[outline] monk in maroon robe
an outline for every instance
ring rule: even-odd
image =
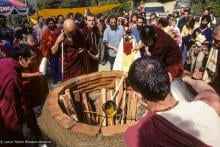
[[[8,135],[13,135],[12,138],[15,137],[22,137],[22,128],[21,123],[22,125],[23,118],[22,99],[21,101],[22,95],[22,88],[21,71],[21,67],[16,61],[11,58],[4,58],[0,59],[0,111],[0,136],[8,137]]]
[[[81,48],[83,47],[83,39],[80,33],[76,28],[75,22],[73,20],[69,19],[67,19],[66,21],[65,19],[63,26],[63,30],[60,30],[53,34],[57,37],[57,38],[54,44],[51,49],[52,53],[52,54],[56,54],[58,52],[60,56],[60,64],[62,64],[62,58],[61,53],[62,49],[62,45],[63,43],[64,54],[64,58],[63,62],[64,66],[64,71],[63,76],[64,80],[67,80],[73,77],[75,77],[86,73],[87,72],[86,57],[85,49]]]
[[[31,59],[32,54],[29,47],[27,46],[22,46],[22,47],[18,49],[17,48],[16,55],[14,56],[17,61],[11,58],[4,58],[0,59],[0,113],[0,140],[3,139],[9,140],[18,139],[18,140],[23,138],[22,131],[22,123],[24,120],[24,112],[22,106],[23,99],[22,98],[23,94],[22,83],[22,79],[21,75],[22,69],[27,68],[31,62],[30,57]]]
[[[138,96],[147,106],[148,113],[133,126],[132,126],[126,131],[125,136],[128,147],[152,147],[156,146],[169,147],[185,146],[189,147],[214,146],[219,146],[219,136],[220,122],[218,114],[218,107],[214,106],[216,98],[210,103],[196,99],[194,102],[178,101],[171,95],[170,88],[172,79],[165,64],[160,58],[149,56],[148,58],[144,59],[139,58],[132,63],[128,73],[128,82]],[[188,81],[187,84],[189,84],[199,93],[195,98],[199,97],[206,99],[207,95],[202,94],[207,91],[214,96],[220,98],[211,87],[205,83],[199,83],[189,78],[184,78],[184,81]],[[203,116],[196,117],[199,115],[198,114],[207,114]],[[207,120],[212,120],[207,124]]]
[[[87,73],[97,72],[98,70],[99,52],[99,44],[100,36],[98,28],[95,25],[95,16],[92,14],[88,14],[86,17],[86,24],[82,30],[81,31],[83,38],[84,44],[83,42],[84,47],[87,51],[87,57],[88,61],[87,65],[88,69],[87,68]]]
[[[182,59],[181,50],[176,42],[167,34],[161,29],[155,26],[147,26],[143,28],[140,34],[141,38],[141,41],[146,45],[144,46],[148,46],[151,56],[155,56],[160,57],[165,64],[168,68],[168,70],[171,74],[173,78],[176,78],[182,75],[184,69],[183,68]]]
[[[44,74],[44,73],[39,72],[39,67],[42,57],[42,53],[37,47],[37,43],[32,34],[27,34],[24,39],[24,43],[29,45],[33,51],[33,55],[31,59],[33,61],[31,65],[26,69],[22,72],[23,83],[24,99],[26,105],[25,107],[26,109],[25,114],[27,122],[27,127],[32,129],[32,131],[36,134],[41,134],[38,126],[37,123],[33,109],[34,107],[43,105],[49,92],[49,90],[47,80]]]
[[[128,147],[152,147],[156,146],[173,147],[181,146],[190,147],[208,147],[208,145],[207,145],[193,136],[189,134],[178,128],[166,119],[161,116],[156,114],[157,113],[148,112],[148,114],[143,118],[135,125],[131,127],[126,131],[125,138]]]

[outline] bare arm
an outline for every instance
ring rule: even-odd
[[[214,91],[215,93],[215,90],[209,85],[203,81],[201,80],[194,80],[189,77],[184,77],[182,80],[192,86],[192,88],[196,90],[197,94],[198,93],[205,91]]]
[[[212,91],[204,91],[200,93],[195,97],[195,100],[199,100],[203,101],[213,108],[217,113],[220,117],[220,98],[218,94],[216,92]]]
[[[144,48],[144,44],[141,42],[139,42],[134,48],[134,50],[140,50],[143,46]]]
[[[36,72],[34,73],[22,73],[22,78],[32,78],[42,76],[45,74],[40,72]]]
[[[51,48],[52,55],[53,54],[55,54],[57,52],[61,42],[64,40],[64,33],[62,32],[58,37],[54,44]]]
[[[119,50],[110,44],[106,44],[106,47],[109,48],[110,48],[116,51],[117,52]]]
[[[195,98],[195,100],[200,100],[205,102],[206,103],[216,111],[219,116],[220,116],[220,97],[212,87],[203,81],[199,80],[194,80],[188,77],[184,77],[183,80],[185,82],[192,86],[198,93],[198,94]]]

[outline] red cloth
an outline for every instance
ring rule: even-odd
[[[42,52],[43,57],[45,57],[49,58],[50,52],[50,50],[53,45],[55,41],[54,40],[53,35],[50,29],[48,28],[46,28],[42,35],[42,39],[41,40],[40,45]]]
[[[133,47],[132,42],[124,42],[123,46],[124,44],[124,52],[126,55],[130,55]]]
[[[11,58],[4,58],[0,59],[0,136],[12,138],[14,137],[17,138],[22,137],[22,123],[24,116],[23,110],[22,107],[22,83],[21,72],[21,68],[16,61]]]
[[[159,146],[164,147],[203,147],[208,146],[201,141],[180,129],[175,126],[167,120],[161,116],[154,113],[148,112],[149,113],[136,124],[135,125],[128,128],[125,134],[125,140],[127,144],[128,147],[155,147]]]
[[[176,42],[167,34],[161,29],[157,27],[153,26],[154,30],[156,33],[156,40],[155,44],[151,47],[150,46],[149,50],[152,56],[157,56],[161,58],[168,68],[174,78],[176,78],[177,74],[179,76],[183,73],[184,69],[183,71],[182,57],[181,50]],[[176,66],[177,64],[177,68]],[[174,68],[176,69],[173,69]]]
[[[184,70],[184,68],[182,62],[181,60],[181,62],[174,64],[171,65],[166,68],[168,68],[168,72],[171,73],[171,74],[173,78],[174,79],[181,76]]]

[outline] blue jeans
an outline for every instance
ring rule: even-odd
[[[50,62],[52,77],[54,85],[55,84],[59,81],[61,81],[61,73],[59,65],[59,56],[57,55],[51,55],[50,58]]]
[[[186,60],[187,54],[187,47],[183,42],[181,47],[182,51],[182,60],[184,66]]]

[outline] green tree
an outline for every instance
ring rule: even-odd
[[[215,0],[208,2],[203,3],[205,2],[201,0],[199,1],[194,2],[192,9],[193,13],[193,14],[197,15],[201,15],[204,9],[206,8],[210,8],[211,12],[212,10],[214,14],[214,16],[219,17],[220,17],[220,1]]]

